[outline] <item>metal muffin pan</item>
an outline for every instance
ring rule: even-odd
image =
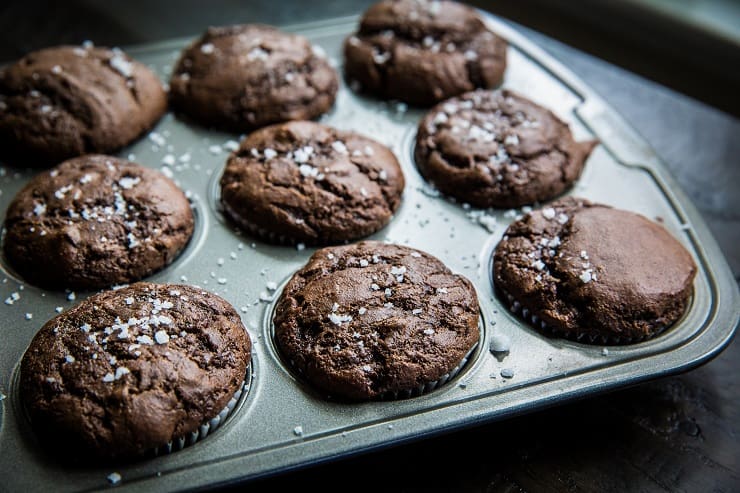
[[[726,262],[698,213],[678,188],[647,144],[608,106],[569,71],[507,25],[487,15],[490,28],[509,40],[509,62],[504,85],[548,107],[570,124],[577,140],[596,136],[602,142],[591,155],[581,179],[569,193],[643,214],[660,222],[689,249],[699,266],[691,305],[680,322],[653,340],[627,346],[588,345],[544,336],[514,316],[492,290],[490,257],[505,228],[521,211],[478,211],[437,195],[418,174],[412,158],[415,130],[425,111],[356,95],[343,82],[334,109],[320,121],[342,128],[356,130],[388,145],[398,156],[407,180],[402,205],[389,226],[370,237],[411,246],[430,252],[475,284],[482,308],[482,340],[466,365],[452,381],[427,394],[402,400],[349,404],[326,400],[302,383],[283,363],[272,341],[271,316],[277,296],[287,279],[306,262],[313,249],[270,245],[240,233],[223,217],[218,205],[218,178],[239,136],[205,129],[168,114],[148,136],[118,154],[169,173],[189,195],[196,213],[196,233],[182,256],[148,281],[193,283],[227,298],[240,312],[254,342],[251,388],[219,430],[198,443],[172,454],[125,465],[68,467],[44,453],[21,409],[17,386],[19,361],[35,333],[59,308],[67,309],[91,293],[48,292],[24,284],[3,261],[0,287],[2,342],[0,354],[0,474],[3,490],[91,491],[112,486],[107,476],[115,471],[122,477],[115,487],[126,490],[165,491],[176,489],[197,489],[261,476],[518,414],[692,368],[718,354],[729,342],[738,323],[740,298]],[[306,36],[340,64],[342,40],[355,29],[357,19],[351,17],[284,28]],[[182,39],[128,49],[133,56],[154,68],[165,81],[187,40]],[[13,196],[35,171],[1,167],[0,172],[0,209],[4,212]],[[494,334],[505,334],[511,341],[508,355],[495,357],[488,349]]]

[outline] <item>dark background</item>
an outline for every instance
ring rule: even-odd
[[[335,491],[465,491],[498,492],[545,491],[740,491],[740,348],[733,344],[714,361],[689,373],[545,411],[463,431],[235,487],[257,492],[296,489]],[[566,65],[616,109],[646,138],[696,205],[723,249],[736,280],[740,279],[740,121],[731,115],[740,115],[740,51],[737,44],[712,32],[643,9],[634,1],[501,0],[474,4],[552,36],[544,35],[521,26],[516,27]],[[361,13],[372,1],[362,0],[311,2],[270,0],[246,1],[73,0],[61,2],[39,0],[5,1],[0,4],[0,61],[8,61],[36,48],[91,39],[99,45],[129,45],[176,37],[197,35],[208,25],[253,22],[281,25]]]

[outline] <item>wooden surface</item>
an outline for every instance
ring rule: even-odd
[[[284,490],[442,492],[639,491],[740,492],[740,346],[734,342],[719,358],[689,373],[567,405],[406,445],[234,487],[233,491],[267,492]],[[707,221],[729,261],[736,280],[740,270],[740,121],[529,30],[521,30],[568,66],[630,121],[656,150]],[[366,0],[314,2],[306,9],[298,1],[206,1],[186,0],[177,3],[177,15],[173,15],[173,2],[145,0],[112,1],[74,0],[63,2],[28,0],[0,3],[0,60],[11,60],[26,51],[48,45],[92,39],[100,44],[123,45],[198,34],[205,25],[255,21],[278,24],[360,13],[371,2]]]

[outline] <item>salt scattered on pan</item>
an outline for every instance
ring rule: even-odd
[[[277,289],[277,283],[272,281],[270,281],[266,283],[267,290],[274,291]]]
[[[118,484],[121,480],[122,479],[121,475],[117,472],[110,473],[107,477],[108,482],[113,485]]]
[[[489,349],[493,353],[510,352],[511,341],[509,336],[505,334],[501,333],[494,333],[491,338]]]
[[[233,140],[227,140],[222,146],[225,150],[230,151],[235,151],[239,149],[239,144],[237,141]]]
[[[272,295],[268,294],[269,293],[262,291],[259,296],[259,300],[263,302],[268,302],[272,301],[273,298]]]
[[[305,250],[306,246],[304,243],[298,243],[297,245],[296,243],[296,248],[298,251],[302,251]]]
[[[67,300],[70,301],[74,301],[76,299],[76,295],[75,292],[70,292],[67,296]]]
[[[609,351],[608,348],[602,348],[601,353],[602,356],[607,356],[609,355]]]
[[[210,145],[208,149],[211,154],[216,155],[221,154],[222,150],[221,146],[217,145]]]
[[[514,372],[512,369],[508,368],[503,368],[500,373],[503,378],[507,378],[508,379],[513,378],[514,374]]]
[[[302,436],[303,434],[303,430],[302,426],[296,426],[293,430],[294,435],[298,436]]]

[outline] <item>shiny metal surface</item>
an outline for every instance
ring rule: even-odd
[[[297,381],[284,366],[271,341],[270,315],[283,283],[307,260],[313,250],[269,245],[238,233],[225,221],[218,207],[218,181],[229,151],[239,136],[203,129],[167,115],[151,135],[120,153],[148,166],[167,170],[190,196],[196,213],[196,234],[177,262],[149,279],[156,282],[187,282],[214,291],[229,300],[240,312],[254,342],[252,388],[225,424],[207,439],[172,455],[124,466],[67,468],[44,456],[19,406],[16,367],[34,333],[61,307],[65,310],[90,293],[53,293],[26,286],[3,264],[0,299],[13,301],[0,307],[3,340],[0,358],[0,390],[8,396],[0,402],[0,475],[7,490],[88,491],[108,487],[107,475],[116,470],[122,477],[118,489],[156,491],[205,487],[255,477],[516,414],[691,368],[717,354],[729,341],[738,322],[739,295],[731,273],[705,225],[645,142],[612,110],[563,67],[509,27],[489,17],[491,28],[511,41],[505,85],[546,106],[569,122],[578,140],[596,135],[601,141],[571,193],[657,218],[692,252],[700,268],[690,309],[677,325],[653,340],[630,346],[604,348],[544,337],[515,318],[492,291],[489,257],[507,226],[522,211],[476,211],[438,196],[424,184],[413,163],[412,152],[416,125],[424,111],[356,96],[343,84],[333,111],[321,120],[337,127],[357,130],[386,144],[396,152],[408,180],[402,206],[389,226],[372,237],[424,249],[444,261],[451,269],[472,279],[479,294],[484,322],[483,339],[467,365],[453,381],[428,394],[408,400],[351,404],[328,402]],[[354,17],[286,28],[306,35],[339,63],[341,41],[355,27]],[[152,66],[165,81],[186,39],[129,49],[132,55]],[[0,204],[2,211],[33,172],[2,168]],[[504,334],[511,339],[511,352],[501,359],[488,351],[492,335]],[[270,290],[267,282],[278,283],[278,290]]]

